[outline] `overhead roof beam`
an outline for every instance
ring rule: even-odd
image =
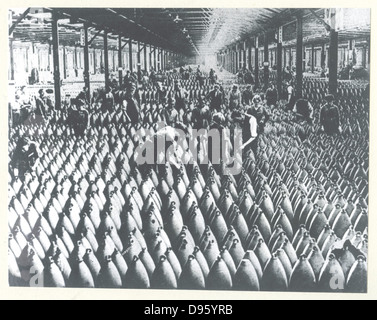
[[[25,18],[29,13],[31,8],[27,8],[27,10],[25,10],[25,11],[17,20],[9,29],[9,35],[11,35],[17,26],[21,21],[25,19]]]
[[[175,47],[175,45],[171,44],[167,39],[157,34],[145,27],[137,23],[131,19],[122,14],[121,14],[114,10],[110,8],[108,8],[104,9],[114,14],[131,23],[146,31],[155,37],[156,37],[168,44],[168,47]]]
[[[326,29],[326,30],[330,32],[332,30],[331,26],[324,21],[313,9],[309,9],[310,11],[314,16],[319,23],[323,25]]]
[[[88,43],[88,46],[90,46],[93,42],[100,34],[103,30],[101,28],[90,40]]]

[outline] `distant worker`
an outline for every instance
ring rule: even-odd
[[[250,109],[250,110],[249,114],[255,117],[257,121],[258,130],[258,134],[262,134],[264,132],[264,128],[266,124],[269,120],[270,116],[265,107],[263,104],[263,100],[261,96],[258,95],[254,96],[252,103],[254,103]]]
[[[250,84],[248,84],[242,94],[242,104],[245,106],[251,106],[252,101],[254,94],[252,89],[252,85]]]
[[[217,80],[217,76],[214,70],[212,69],[211,68],[209,75],[210,85],[211,85],[215,84]]]
[[[88,128],[89,122],[89,112],[82,107],[86,104],[84,100],[76,99],[75,100],[76,110],[73,110],[71,114],[70,119],[71,125],[74,132],[77,137],[84,137],[85,133]]]
[[[232,90],[229,94],[228,101],[230,110],[233,110],[239,106],[242,102],[241,92],[239,90],[237,85],[233,85]]]
[[[108,85],[103,94],[102,99],[102,112],[106,113],[107,112],[111,113],[112,111],[113,113],[115,103],[114,96],[111,90],[111,86],[109,85]]]
[[[337,134],[341,132],[340,122],[340,118],[339,109],[334,103],[335,98],[334,95],[330,94],[325,97],[326,102],[327,102],[322,108],[320,114],[320,123],[324,132],[329,135]]]
[[[245,74],[244,76],[244,80],[245,84],[249,84],[251,85],[255,83],[254,80],[253,76],[251,71],[247,69]]]
[[[175,108],[176,102],[174,98],[173,97],[168,99],[167,104],[166,101],[163,103],[164,107],[164,115],[165,121],[168,126],[170,126],[174,127],[176,123],[177,123],[179,119],[179,115],[177,110]]]
[[[257,120],[252,114],[252,109],[250,109],[245,113],[243,132],[243,144],[241,147],[241,151],[242,149],[245,154],[248,154],[250,150],[251,151],[253,152],[254,156],[257,156],[258,144],[258,133],[257,129],[258,127]]]
[[[36,98],[36,107],[35,114],[37,118],[40,117],[44,120],[47,120],[49,116],[50,111],[53,107],[52,102],[45,94],[45,93],[44,89],[40,89],[39,92],[39,97]]]
[[[294,107],[293,111],[296,116],[297,120],[301,121],[302,120],[303,120],[311,124],[313,121],[313,108],[310,102],[306,99],[298,99]]]
[[[271,82],[265,94],[266,99],[266,103],[268,107],[274,106],[274,108],[277,104],[278,98],[278,92],[274,84]]]
[[[192,113],[192,117],[193,129],[198,129],[196,130],[204,129],[208,129],[209,126],[211,121],[211,113],[210,109],[205,103],[205,97],[201,96],[199,98],[198,104]]]
[[[210,108],[212,112],[219,112],[221,111],[221,107],[223,103],[223,94],[220,90],[220,85],[216,83],[213,90],[209,92],[206,98],[210,103]]]
[[[84,103],[84,104],[89,106],[90,105],[89,100],[89,91],[87,87],[84,87],[82,91],[80,92],[76,98],[77,99],[85,102]]]
[[[23,136],[18,142],[13,155],[12,159],[13,165],[15,169],[15,175],[19,177],[24,182],[26,172],[27,173],[31,173],[36,166],[41,155],[39,147],[37,143],[32,141],[28,136]]]
[[[185,110],[186,108],[186,100],[188,96],[188,93],[184,88],[183,89],[179,80],[175,80],[175,92],[174,96],[175,100],[175,107],[178,112],[181,110]]]

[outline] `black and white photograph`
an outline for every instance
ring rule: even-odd
[[[16,288],[71,288],[156,290],[242,292],[291,292],[346,294],[368,294],[369,183],[371,36],[371,8],[193,8],[144,6],[140,7],[40,7],[8,8],[8,61],[7,103],[8,107],[8,213],[8,286]]]

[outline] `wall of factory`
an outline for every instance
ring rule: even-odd
[[[38,43],[13,41],[11,48],[13,51],[14,80],[17,85],[24,85],[29,84],[33,69],[38,70],[40,83],[46,84],[53,81],[53,65],[52,46]],[[62,80],[70,82],[83,81],[84,63],[84,50],[82,47],[60,46],[59,51],[60,75]],[[89,70],[92,81],[104,81],[104,49],[89,48]],[[112,76],[116,77],[118,73],[118,49],[109,49],[109,69]],[[123,65],[121,67],[125,70],[130,70],[128,46],[122,52]],[[133,53],[133,70],[137,70],[137,56],[136,47],[134,44]],[[150,49],[147,47],[147,63],[148,69],[150,68],[149,57]],[[144,68],[144,55],[142,52],[141,57],[142,70]],[[11,70],[9,67],[9,79],[11,79]]]

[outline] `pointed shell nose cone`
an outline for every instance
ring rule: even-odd
[[[285,251],[282,249],[278,249],[275,254],[279,259],[283,266],[286,273],[287,279],[289,279],[292,273],[293,268],[289,258]]]
[[[343,271],[341,266],[336,258],[333,254],[330,254],[321,271],[319,278],[318,287],[320,291],[327,292],[343,292],[345,288],[345,279]]]
[[[100,272],[97,279],[97,287],[102,288],[121,288],[122,286],[122,280],[117,268],[113,262],[111,256],[106,256],[106,260],[103,264]]]
[[[180,263],[172,248],[170,246],[165,253],[165,255],[167,258],[172,267],[173,270],[177,280],[178,279],[179,279],[182,272],[182,268]]]
[[[129,268],[126,274],[124,282],[124,287],[126,288],[139,289],[148,289],[150,286],[150,281],[147,270],[143,264],[137,256],[134,256],[133,261],[129,264]]]
[[[263,270],[267,263],[271,258],[271,254],[266,244],[263,240],[259,240],[258,244],[255,249],[254,252],[258,259]]]
[[[101,269],[101,266],[99,262],[91,249],[87,249],[83,259],[86,264],[88,267],[93,277],[94,281],[96,281]]]
[[[311,292],[315,291],[316,287],[316,278],[313,270],[309,262],[305,256],[301,256],[294,267],[289,282],[289,289],[293,291],[302,292]]]
[[[367,293],[368,285],[367,276],[368,278],[367,263],[365,257],[361,256],[359,256],[352,267],[348,275],[346,286],[346,290],[347,292],[358,293]]]
[[[325,262],[325,260],[321,252],[318,247],[319,246],[315,246],[311,251],[308,256],[308,260],[312,268],[316,278],[318,281],[320,273]]]
[[[288,287],[288,280],[283,266],[278,257],[275,255],[271,257],[271,258],[266,265],[262,279],[261,284],[261,290],[266,291],[287,291]]]
[[[346,244],[338,258],[338,260],[343,270],[344,275],[347,280],[349,273],[349,272],[356,261],[356,259],[354,255]]]
[[[187,289],[196,290],[205,289],[205,277],[203,273],[202,269],[199,263],[192,254],[188,260],[185,266],[184,267],[178,282],[178,287],[181,289]]]
[[[352,224],[350,219],[346,211],[344,210],[342,210],[339,214],[335,220],[333,225],[333,229],[336,235],[341,239],[342,239],[344,235]]]
[[[86,264],[82,260],[78,260],[72,267],[72,272],[69,281],[69,287],[74,288],[94,288],[95,286],[94,280],[90,271]]]
[[[178,287],[177,280],[173,269],[170,263],[165,255],[164,255],[160,257],[160,259],[159,263],[157,266],[153,274],[151,281],[151,287],[155,289],[175,289]]]
[[[64,287],[66,286],[65,281],[63,275],[58,267],[52,257],[49,257],[46,268],[44,270],[44,286],[47,287]]]
[[[139,257],[142,263],[144,264],[145,268],[147,271],[149,278],[151,278],[156,267],[152,257],[151,256],[146,248],[143,248],[139,255]]]
[[[234,277],[234,290],[254,291],[258,291],[260,290],[259,279],[256,271],[251,261],[247,259],[245,259],[241,261],[236,273]]]
[[[211,269],[207,279],[207,289],[214,290],[228,290],[232,289],[233,284],[232,283],[232,278],[228,268],[226,264],[222,258],[218,257]]]

